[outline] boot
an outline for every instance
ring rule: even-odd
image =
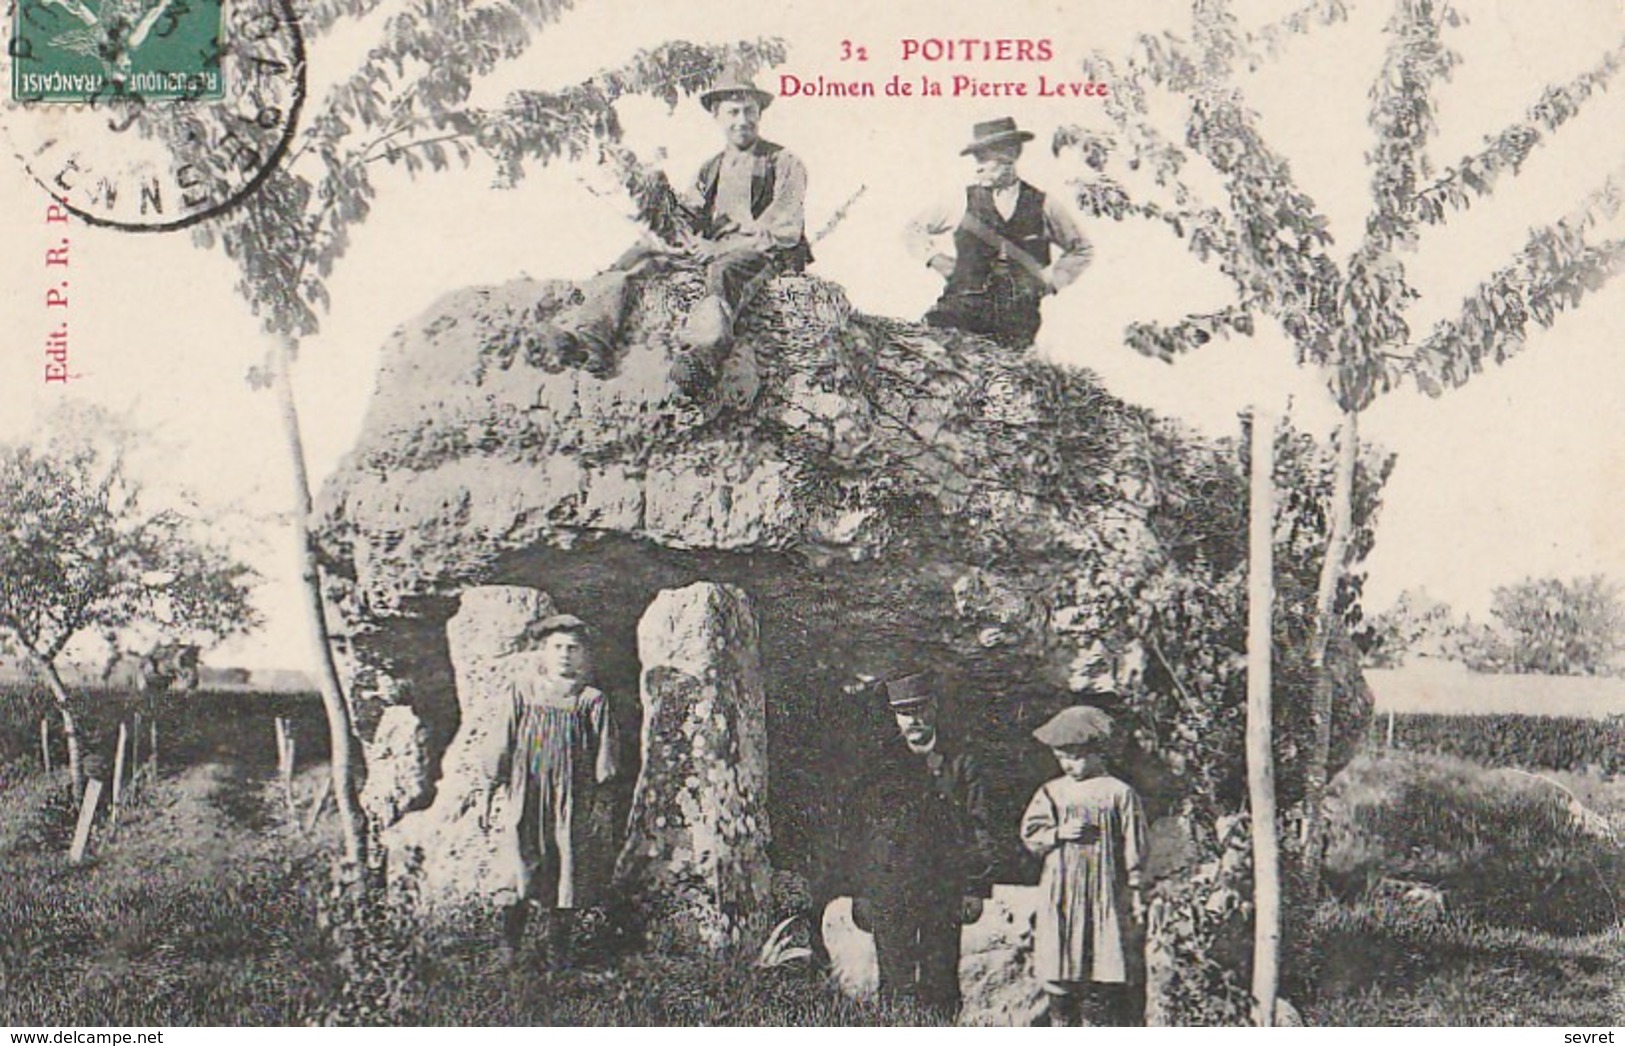
[[[1050,994],[1048,998],[1046,1014],[1049,1027],[1082,1027],[1081,1012],[1081,999],[1069,994]]]
[[[548,914],[545,938],[546,944],[546,954],[545,963],[549,969],[560,970],[570,968],[574,963],[573,937],[574,923],[574,911],[570,909],[552,909]]]
[[[502,939],[500,947],[504,962],[510,965],[515,962],[522,946],[529,913],[529,902],[521,900],[505,908],[502,917]]]
[[[708,361],[713,362],[723,357],[732,340],[733,315],[726,304],[718,295],[707,295],[695,303],[686,321],[681,340],[686,347],[708,357]]]

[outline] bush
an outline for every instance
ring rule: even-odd
[[[1577,822],[1568,794],[1548,782],[1486,769],[1444,757],[1392,753],[1358,759],[1336,782],[1326,874],[1328,884],[1345,899],[1378,900],[1392,880],[1442,890],[1447,911],[1486,926],[1514,927],[1567,935],[1596,932],[1618,923],[1622,915],[1613,889],[1625,879],[1625,851],[1598,827]]]

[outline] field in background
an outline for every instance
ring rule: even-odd
[[[1600,719],[1612,716],[1625,716],[1625,678],[1471,673],[1460,663],[1420,659],[1399,669],[1366,669],[1364,673],[1375,697],[1376,712],[1448,715],[1542,715]]]
[[[280,716],[291,720],[297,741],[296,756],[299,766],[328,760],[327,726],[319,697],[312,693],[242,690],[203,690],[142,695],[120,690],[70,688],[75,696],[73,711],[92,776],[108,776],[120,722],[130,725],[138,712],[143,719],[143,746],[149,743],[151,724],[158,724],[160,763],[191,766],[214,760],[254,769],[277,766],[274,720]],[[66,755],[60,716],[43,686],[15,683],[0,685],[0,763],[22,760],[41,768],[39,722],[47,720],[54,765],[63,765]]]

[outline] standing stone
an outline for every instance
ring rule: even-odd
[[[502,828],[506,789],[498,789],[491,819],[485,820],[485,803],[495,781],[492,774],[501,756],[502,718],[509,713],[508,696],[492,684],[495,661],[519,648],[528,625],[556,613],[550,596],[539,590],[516,586],[478,586],[463,591],[458,612],[447,622],[447,639],[461,715],[460,725],[445,753],[434,802],[428,809],[408,814],[384,836],[393,856],[415,846],[421,851],[423,896],[430,901],[455,900],[471,895],[490,896],[515,887],[519,858],[516,838]]]
[[[770,904],[771,870],[766,853],[770,837],[766,803],[767,761],[764,694],[756,617],[747,596],[734,586],[700,582],[679,590],[661,591],[642,617],[638,629],[643,715],[642,770],[633,799],[628,836],[615,876],[653,937],[715,950],[738,940],[748,917]]]
[[[394,824],[409,809],[427,795],[429,790],[428,771],[427,731],[410,705],[394,705],[384,710],[371,742],[366,745],[367,780],[359,798],[368,817],[381,824]]]

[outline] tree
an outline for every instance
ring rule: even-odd
[[[77,635],[113,632],[137,625],[196,640],[215,641],[253,629],[260,619],[248,600],[256,573],[202,533],[202,522],[170,509],[148,509],[143,503],[143,486],[127,474],[124,462],[134,436],[102,411],[81,410],[59,414],[50,432],[34,444],[0,445],[0,643],[12,646],[46,683],[62,719],[75,795],[84,789],[84,766],[71,697],[58,671],[58,660]]]
[[[1362,621],[1357,639],[1367,666],[1377,668],[1397,668],[1403,665],[1409,655],[1420,651],[1437,656],[1451,651],[1456,638],[1464,627],[1448,604],[1431,598],[1421,590],[1404,590],[1389,608]]]
[[[1135,199],[1105,172],[1113,142],[1075,127],[1061,130],[1055,149],[1077,149],[1091,173],[1077,184],[1079,204],[1095,216],[1150,219],[1182,238],[1200,261],[1216,265],[1233,284],[1236,300],[1224,309],[1189,315],[1176,324],[1135,323],[1125,335],[1140,352],[1169,359],[1219,338],[1253,333],[1256,316],[1272,317],[1294,344],[1300,364],[1320,369],[1342,417],[1337,437],[1341,463],[1326,511],[1331,521],[1318,593],[1313,652],[1319,675],[1312,711],[1317,729],[1304,808],[1303,872],[1312,892],[1318,881],[1331,685],[1327,651],[1353,601],[1347,575],[1360,413],[1375,397],[1408,381],[1432,395],[1465,383],[1488,362],[1502,362],[1522,346],[1531,321],[1544,327],[1617,272],[1625,246],[1620,240],[1595,241],[1597,224],[1619,211],[1619,171],[1606,179],[1569,216],[1534,232],[1511,261],[1490,273],[1453,320],[1440,322],[1425,338],[1414,339],[1403,313],[1421,294],[1407,279],[1401,254],[1417,247],[1420,225],[1443,223],[1518,170],[1531,151],[1559,129],[1616,76],[1625,50],[1616,45],[1589,71],[1567,84],[1546,88],[1524,119],[1489,139],[1487,146],[1435,175],[1425,147],[1434,130],[1433,93],[1460,58],[1442,44],[1443,30],[1461,20],[1446,0],[1396,0],[1385,61],[1371,92],[1375,147],[1368,153],[1374,201],[1360,244],[1341,265],[1330,254],[1329,223],[1295,181],[1285,157],[1266,142],[1235,78],[1238,67],[1257,68],[1297,35],[1347,18],[1344,0],[1316,0],[1278,22],[1250,32],[1241,27],[1225,0],[1194,0],[1191,37],[1145,36],[1122,67],[1102,58],[1091,63],[1090,76],[1114,84],[1105,108],[1117,134],[1129,144],[1131,167],[1147,167],[1156,181],[1151,199]],[[1170,92],[1185,102],[1184,149],[1157,127],[1147,99],[1152,88]],[[1195,155],[1220,177],[1226,194],[1221,206],[1206,202],[1183,174]],[[1271,1018],[1273,985],[1259,984],[1260,1021]]]
[[[276,389],[293,487],[309,636],[330,735],[334,797],[347,861],[359,866],[367,850],[367,831],[358,796],[360,753],[333,648],[314,534],[311,488],[291,378],[302,340],[318,331],[318,312],[331,306],[326,281],[349,247],[351,229],[369,215],[378,191],[372,172],[378,164],[399,166],[412,176],[469,164],[481,153],[495,161],[499,184],[513,184],[525,174],[526,163],[583,158],[599,143],[618,141],[621,129],[613,104],[627,93],[661,96],[670,105],[709,86],[729,64],[752,72],[760,63],[783,58],[777,41],[706,47],[676,42],[631,56],[626,65],[554,91],[518,91],[500,109],[486,110],[468,104],[476,81],[529,48],[535,33],[570,6],[568,0],[493,0],[475,5],[416,0],[382,14],[378,0],[314,0],[299,20],[306,39],[358,22],[377,29],[361,65],[334,84],[299,134],[287,158],[237,207],[221,218],[193,227],[197,244],[221,249],[239,268],[238,288],[272,341],[264,363],[251,371],[251,382]],[[179,158],[195,157],[208,139],[176,109],[140,106],[134,115],[145,133],[162,139]]]
[[[1500,644],[1507,670],[1518,673],[1542,673],[1572,675],[1594,675],[1610,673],[1614,657],[1625,648],[1625,606],[1619,584],[1599,574],[1564,581],[1554,578],[1527,578],[1515,584],[1493,589],[1491,610],[1505,631]]]

